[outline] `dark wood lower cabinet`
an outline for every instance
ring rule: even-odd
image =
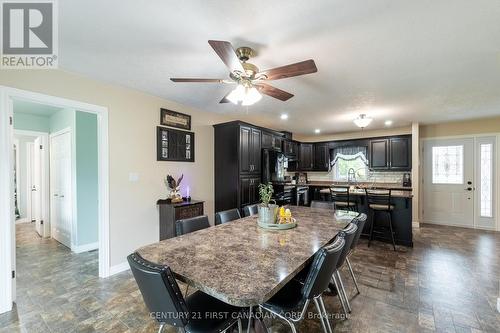
[[[175,224],[177,220],[190,218],[200,216],[204,214],[204,210],[203,201],[194,201],[178,203],[175,204],[169,203],[165,200],[158,200],[159,211],[160,231],[160,240],[162,240],[170,238],[175,237]]]
[[[259,199],[258,187],[261,181],[260,176],[255,176],[253,177],[245,177],[240,179],[240,208],[244,207],[244,206],[257,203]]]

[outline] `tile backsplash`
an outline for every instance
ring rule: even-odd
[[[369,179],[366,180],[366,182],[385,183],[398,183],[398,184],[402,183],[403,175],[408,172],[391,172],[383,171],[385,172],[377,171],[370,171],[369,175]],[[310,181],[333,181],[333,172],[307,172],[309,182]],[[290,176],[294,176],[295,175],[294,171],[287,174]]]

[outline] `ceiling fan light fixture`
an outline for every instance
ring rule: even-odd
[[[257,102],[262,98],[262,96],[255,87],[251,87],[253,88],[248,88],[246,89],[246,93],[242,101],[242,105],[247,106],[252,105]]]
[[[239,85],[225,98],[228,100],[232,103],[234,104],[238,104],[238,102],[243,100],[245,96],[245,87],[241,86],[243,85]]]
[[[359,127],[361,128],[365,128],[366,127],[371,123],[373,119],[369,117],[366,116],[366,114],[360,114],[357,118],[353,120],[354,124]]]

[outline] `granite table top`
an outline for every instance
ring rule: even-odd
[[[290,208],[299,225],[293,229],[276,231],[259,228],[257,224],[257,216],[246,217],[232,222],[212,227],[152,244],[136,250],[144,259],[157,264],[169,266],[178,279],[220,300],[232,305],[245,307],[261,304],[270,298],[307,265],[319,248],[325,245],[336,236],[338,232],[350,223],[359,214],[354,212],[337,211],[333,214],[331,210],[291,206]]]

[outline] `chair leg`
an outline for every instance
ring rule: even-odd
[[[349,303],[348,297],[343,284],[341,276],[339,271],[337,269],[336,273],[339,280],[339,284],[341,288],[341,290],[344,296],[348,311],[350,314],[352,311],[352,310]]]
[[[358,284],[352,268],[350,261],[348,257],[346,257],[346,259],[348,266],[349,271],[353,279],[357,292],[357,294],[360,294],[360,292]]]
[[[345,315],[346,315],[346,318],[348,314],[348,310],[343,296],[342,292],[339,287],[336,277],[336,273],[334,273],[331,279],[335,287]]]
[[[319,302],[324,314],[324,319],[327,325],[327,327],[329,331],[329,333],[332,333],[332,328],[330,324],[330,321],[328,317],[328,314],[325,307],[324,302],[322,298],[322,296],[319,297]]]
[[[187,284],[186,287],[185,294],[184,292],[184,297],[187,297],[188,295],[189,288],[189,284]]]
[[[250,329],[252,321],[251,318],[252,320],[252,306],[250,306],[249,309],[248,320],[247,333],[250,333]]]
[[[390,229],[391,237],[394,251],[396,251],[396,248],[394,234],[392,224],[392,215],[390,211],[388,213],[387,211],[389,221],[389,225]]]
[[[368,247],[370,247],[371,242],[373,238],[373,234],[375,219],[374,220],[375,215],[375,211],[372,209],[371,208],[369,215],[370,213],[370,221],[371,223],[370,228],[370,232],[368,244]]]
[[[158,333],[162,333],[163,330],[165,326],[165,324],[161,324],[159,328]]]
[[[238,318],[238,323],[237,321],[238,329],[238,333],[243,333],[242,324],[241,318]]]
[[[314,298],[313,300],[316,306],[317,311],[320,316],[320,318],[324,333],[330,333],[327,329],[325,322],[325,318],[323,312],[319,303],[318,298]]]

